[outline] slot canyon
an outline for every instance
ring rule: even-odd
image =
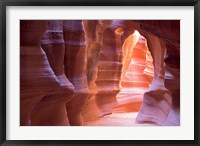
[[[137,126],[141,125],[150,126],[180,126],[180,20],[20,20],[20,126]]]

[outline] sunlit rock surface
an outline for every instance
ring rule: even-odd
[[[136,32],[132,34],[126,39],[126,40],[123,45],[123,50],[132,50],[131,53],[126,53],[129,55],[129,59],[124,60],[123,68],[126,68],[124,75],[121,80],[121,84],[122,88],[120,92],[117,96],[117,97],[119,104],[114,110],[114,112],[129,112],[133,111],[138,112],[140,108],[143,99],[143,95],[148,89],[152,81],[153,75],[153,70],[150,70],[153,68],[152,59],[151,55],[148,49],[146,39],[143,37],[137,32]],[[135,43],[130,43],[133,42]]]

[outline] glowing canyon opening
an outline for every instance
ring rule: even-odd
[[[20,20],[20,125],[23,126],[135,126],[139,125],[152,126],[180,126],[180,20]]]

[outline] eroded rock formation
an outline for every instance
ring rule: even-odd
[[[168,20],[164,21],[134,21],[140,24],[140,28],[141,32],[145,37],[147,39],[148,45],[153,57],[154,67],[154,78],[149,91],[145,93],[143,103],[137,118],[137,123],[142,124],[165,125],[180,125],[180,82],[180,21],[176,20],[172,21]]]
[[[46,29],[46,21],[32,21],[24,20],[20,22],[20,67],[20,125],[69,125],[67,114],[66,110],[63,109],[64,107],[63,103],[68,101],[70,98],[67,97],[66,94],[73,94],[73,88],[70,83],[65,86],[59,80],[50,66],[49,62],[45,53],[40,46],[40,41]]]
[[[70,124],[73,125],[82,125],[82,118],[81,113],[85,104],[86,104],[89,91],[88,89],[86,69],[87,69],[87,62],[85,38],[84,30],[83,25],[81,20],[76,20],[78,21],[72,20],[66,20],[63,27],[65,46],[65,61],[64,59],[65,73],[66,75],[74,86],[75,88],[75,92],[73,100],[67,106],[68,116],[70,120],[71,118]]]
[[[112,113],[114,108],[119,107],[121,103],[117,103],[117,97],[126,89],[130,92],[138,92],[132,89],[138,87],[144,87],[146,92],[143,96],[133,93],[141,99],[142,105],[140,109],[137,107],[139,111],[136,122],[137,124],[164,125],[180,125],[180,25],[179,21],[159,21],[149,20],[143,21],[121,20],[67,20],[29,21],[21,20],[20,25],[20,125],[69,125],[73,126],[78,125],[83,125],[85,121],[107,115]],[[126,107],[135,105],[126,103]],[[130,100],[133,98],[130,93]]]

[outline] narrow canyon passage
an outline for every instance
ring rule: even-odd
[[[153,78],[153,71],[154,69],[153,64],[153,60],[150,52],[149,51],[146,40],[143,36],[140,35],[138,31],[135,31],[135,33],[131,34],[124,42],[122,49],[124,52],[123,54],[127,54],[125,52],[129,52],[130,59],[126,60],[126,62],[124,63],[122,75],[121,88],[120,92],[116,96],[118,104],[112,111],[112,114],[101,117],[93,120],[87,121],[83,124],[86,126],[133,126],[135,125],[135,121],[141,106],[143,98],[143,94],[148,90]]]

